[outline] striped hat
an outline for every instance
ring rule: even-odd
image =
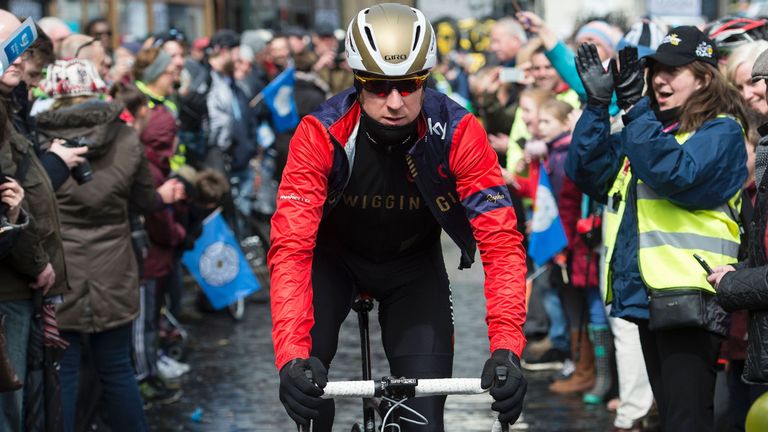
[[[616,48],[622,36],[621,31],[616,27],[604,21],[596,20],[588,23],[581,27],[577,33],[575,39],[578,44],[583,37],[590,37],[603,47],[606,52],[612,57],[616,51]]]
[[[637,48],[639,57],[643,57],[654,54],[665,35],[666,31],[661,28],[654,22],[648,19],[644,19],[633,24],[618,44],[617,50],[620,50],[627,46],[633,46]]]

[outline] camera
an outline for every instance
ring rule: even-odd
[[[14,224],[9,220],[8,213],[10,209],[9,205],[4,202],[0,201],[0,234],[19,228],[19,226]],[[12,177],[4,175],[0,172],[0,184],[6,183],[10,181]]]
[[[92,168],[89,161],[86,158],[83,163],[71,169],[71,174],[79,186],[92,180],[93,176]],[[72,139],[62,138],[64,141],[63,146],[71,148],[89,147],[90,141],[85,137],[77,137]]]
[[[0,218],[4,218],[8,212],[10,208],[9,208],[8,204],[4,203],[5,202],[0,201]],[[10,178],[0,173],[0,184],[2,184],[6,183],[10,181]]]

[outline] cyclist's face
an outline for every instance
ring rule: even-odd
[[[377,122],[390,126],[402,126],[413,122],[418,116],[421,110],[424,94],[423,87],[415,91],[404,96],[394,88],[386,95],[380,96],[363,89],[361,95],[361,105],[366,114]]]

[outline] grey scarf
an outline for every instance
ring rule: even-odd
[[[764,136],[759,142],[756,149],[755,164],[755,174],[756,184],[759,186],[763,178],[765,172],[768,167],[768,136]]]

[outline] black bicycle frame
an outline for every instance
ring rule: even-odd
[[[352,308],[357,314],[361,345],[362,369],[362,380],[372,380],[370,341],[369,334],[369,313],[373,308],[373,301],[370,297],[362,296],[358,296],[353,303]],[[365,432],[375,432],[375,412],[372,401],[366,397],[363,401],[364,424],[363,427]]]

